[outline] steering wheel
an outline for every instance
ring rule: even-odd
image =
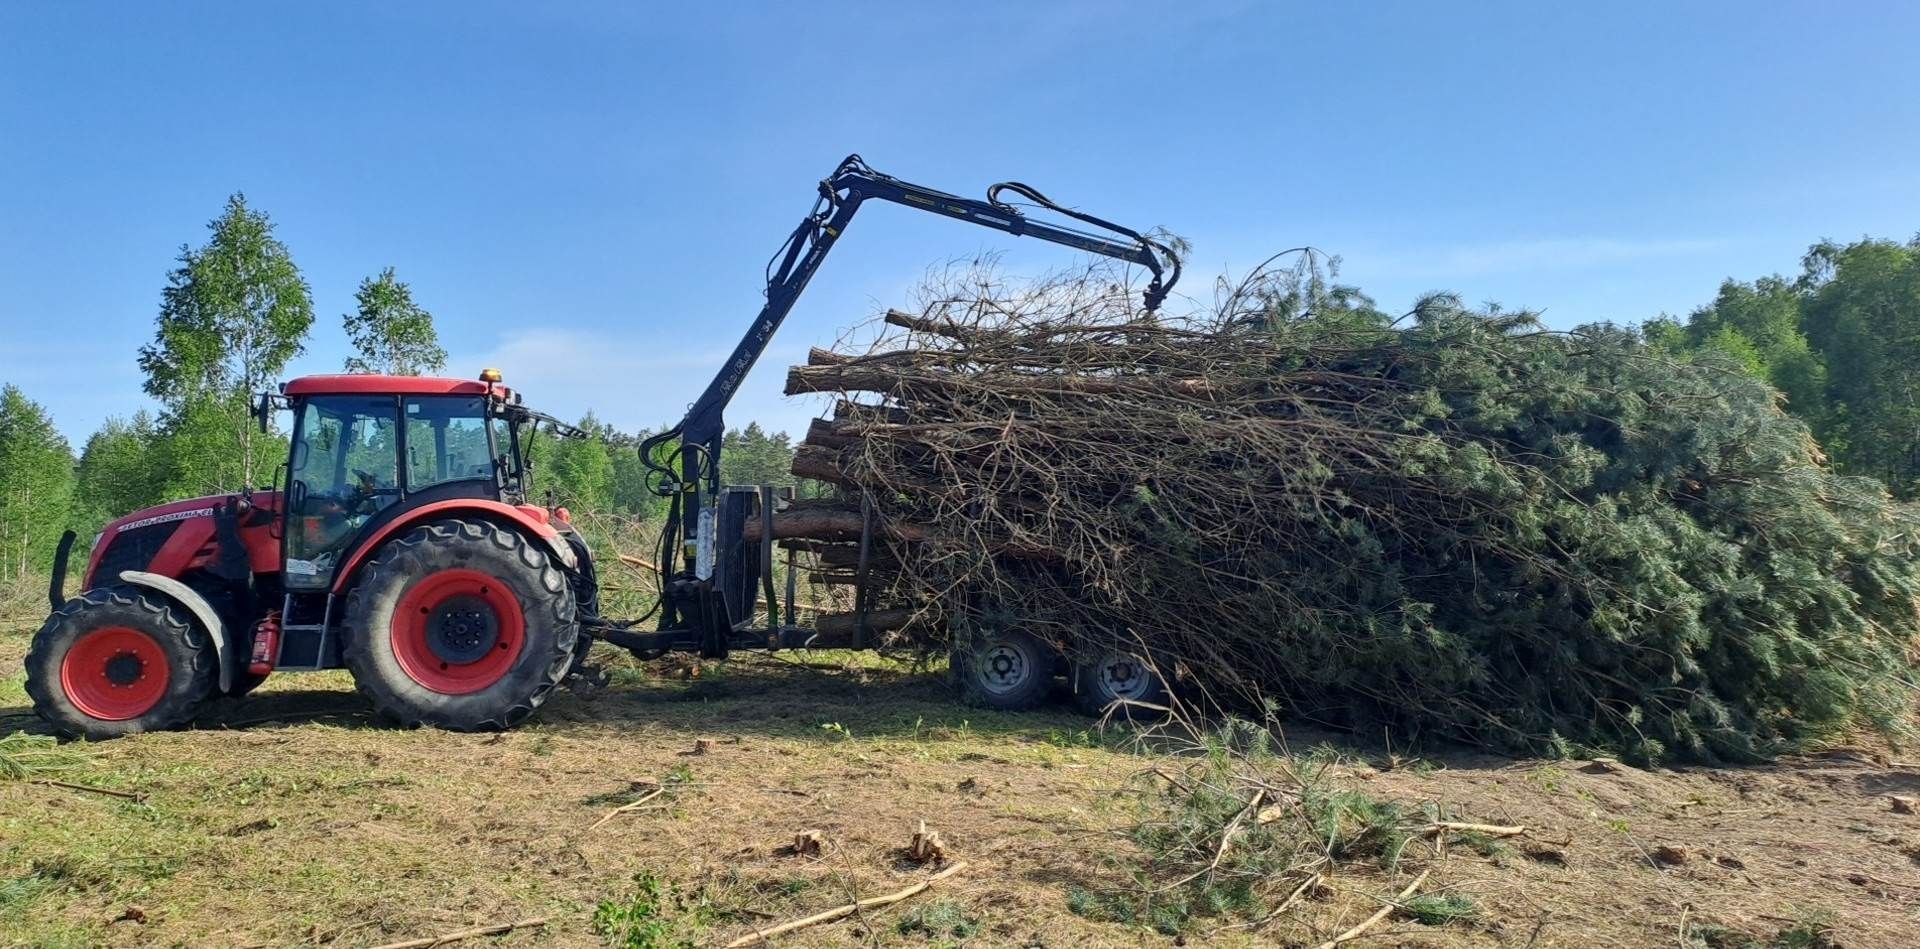
[[[373,474],[360,469],[353,469],[352,472],[359,482],[351,490],[352,498],[347,505],[353,513],[372,513],[372,510],[361,510],[371,507],[374,499],[384,496],[397,496],[400,492],[398,487],[381,487],[377,485],[377,479]]]

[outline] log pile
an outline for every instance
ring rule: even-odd
[[[1222,705],[1258,708],[1269,701],[1310,719],[1536,751],[1602,746],[1633,757],[1760,758],[1857,722],[1889,726],[1912,702],[1916,521],[1869,482],[1836,478],[1769,388],[1720,366],[1681,365],[1649,351],[1634,333],[1603,326],[1548,333],[1530,314],[1472,310],[1442,295],[1393,321],[1360,296],[1294,272],[1261,273],[1225,291],[1210,313],[1175,320],[1140,313],[1122,290],[1088,278],[1031,287],[936,288],[921,311],[886,313],[886,334],[866,351],[815,351],[788,375],[786,392],[835,397],[794,455],[793,473],[835,486],[839,497],[783,511],[773,528],[783,544],[815,553],[816,580],[843,585],[856,579],[864,497],[876,528],[868,555],[866,603],[885,614],[888,637],[926,645],[1011,623],[1076,652],[1118,647],[1153,655]]]

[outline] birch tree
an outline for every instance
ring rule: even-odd
[[[243,193],[230,196],[221,215],[209,223],[209,241],[199,248],[183,247],[164,291],[153,341],[140,349],[139,364],[147,376],[145,390],[164,405],[163,425],[169,432],[194,431],[196,471],[183,487],[197,491],[230,490],[254,483],[269,466],[261,463],[264,445],[277,445],[278,439],[261,440],[248,412],[252,394],[268,386],[302,349],[313,320],[311,293],[285,245],[274,237],[274,225],[266,214],[249,206]]]

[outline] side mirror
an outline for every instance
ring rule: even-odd
[[[270,430],[270,425],[274,404],[272,392],[262,392],[256,405],[254,413],[261,434],[268,434]]]

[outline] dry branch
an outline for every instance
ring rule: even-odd
[[[640,809],[646,804],[664,793],[665,788],[656,788],[633,801],[616,808],[605,815],[588,828],[588,832],[595,830],[617,817]]]
[[[815,509],[800,509],[778,512],[773,516],[773,535],[775,539],[803,538],[821,540],[857,540],[862,532],[863,520],[859,511]],[[916,524],[876,523],[875,527],[901,540],[912,541],[925,541],[931,533],[926,527]],[[750,519],[745,526],[744,535],[749,542],[759,542],[761,531],[759,521]]]
[[[660,570],[658,565],[646,559],[620,552],[617,556],[618,561],[627,566],[657,574]]]
[[[381,945],[374,949],[426,949],[471,938],[504,934],[520,929],[543,927],[549,922],[548,917],[534,917],[521,920],[467,929],[438,936],[415,939]]]
[[[97,794],[131,800],[138,802],[144,800],[143,794],[51,779],[42,779],[33,779],[33,783],[59,788]]]
[[[1399,908],[1400,904],[1412,896],[1427,879],[1431,871],[1425,869],[1391,901],[1382,900],[1386,905],[1362,922],[1319,945],[1316,949],[1333,949],[1342,943],[1355,939]]]
[[[1423,835],[1439,834],[1451,832],[1480,834],[1491,837],[1506,837],[1526,834],[1526,827],[1521,825],[1497,825],[1441,821],[1428,824],[1419,831]]]
[[[1240,387],[1199,377],[1133,377],[1068,374],[1018,373],[990,379],[996,389],[1028,397],[1073,396],[1213,397],[1230,394]],[[980,380],[954,373],[944,377],[926,372],[909,380],[890,366],[879,366],[853,361],[840,364],[798,366],[790,368],[784,392],[789,396],[813,393],[842,393],[863,392],[896,395],[907,393],[920,395],[956,393],[981,384]]]
[[[791,473],[799,477],[847,487],[857,487],[857,483],[840,466],[836,452],[817,445],[803,444],[796,448],[790,468]]]
[[[781,934],[846,917],[860,911],[898,903],[927,890],[937,883],[966,869],[969,865],[967,861],[958,861],[925,880],[894,893],[860,899],[846,905],[745,935],[727,944],[728,949],[759,944]]]
[[[811,420],[803,443],[833,450],[843,449],[854,445],[858,440],[856,436],[839,434],[836,430],[837,423],[824,419],[816,419]]]

